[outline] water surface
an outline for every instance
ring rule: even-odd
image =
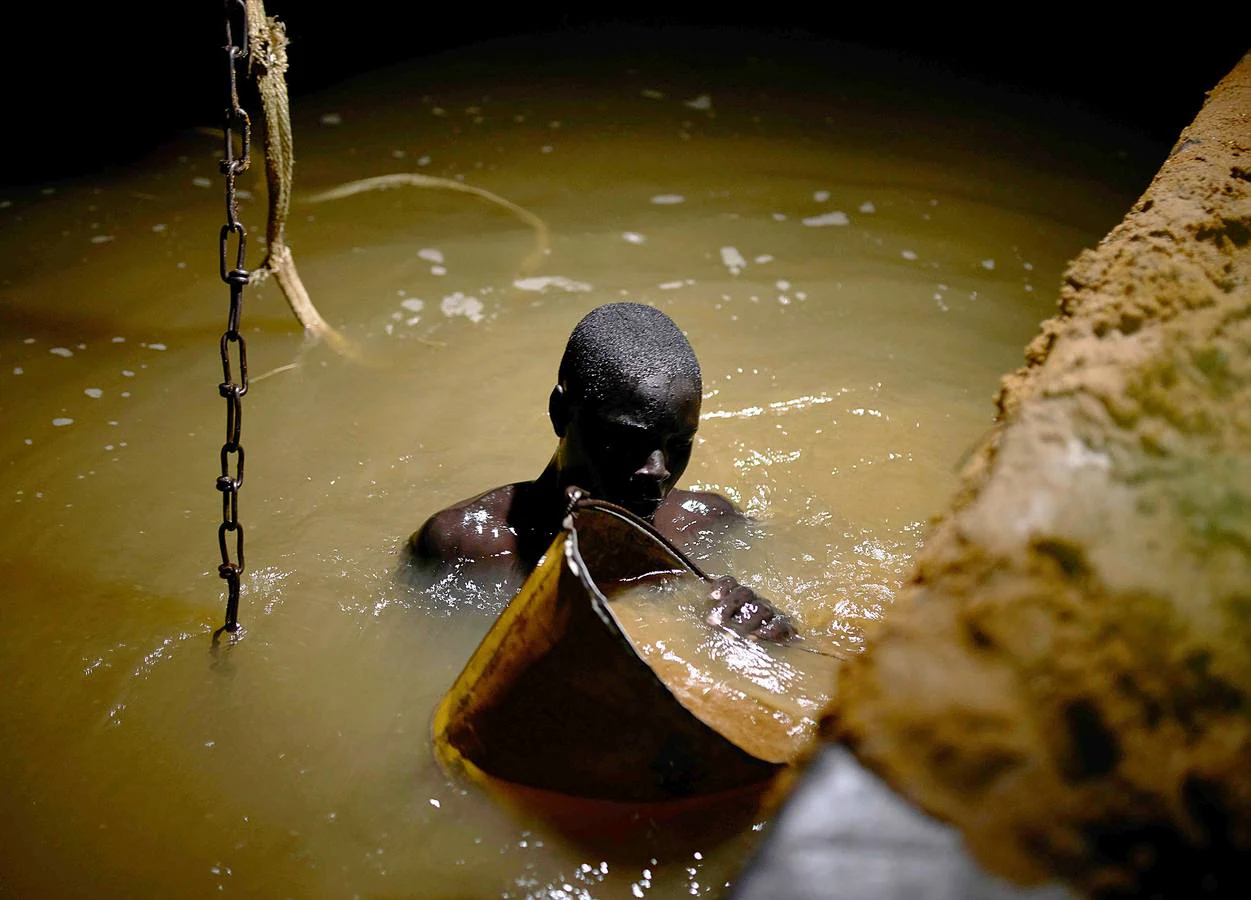
[[[545,403],[567,333],[593,305],[618,298],[656,304],[687,330],[705,371],[704,420],[685,486],[722,491],[758,520],[757,536],[730,553],[737,574],[786,606],[813,637],[855,653],[867,622],[884,615],[932,516],[951,492],[960,458],[991,423],[993,390],[1052,306],[1065,260],[1097,240],[1131,202],[1151,161],[1122,136],[986,91],[828,45],[758,41],[746,35],[610,36],[480,47],[351,82],[297,105],[297,195],[306,196],[358,178],[411,170],[487,188],[541,217],[551,231],[551,254],[529,267],[535,232],[510,212],[467,194],[405,188],[295,207],[288,234],[313,299],[373,363],[364,366],[304,341],[272,282],[248,290],[244,319],[253,383],[245,402],[246,481],[239,498],[248,554],[241,617],[250,635],[227,653],[209,652],[224,606],[216,539],[221,500],[213,486],[224,429],[217,347],[229,294],[217,277],[216,234],[224,218],[216,139],[194,133],[115,177],[1,191],[0,368],[4,523],[0,534],[9,634],[1,659],[0,744],[8,851],[0,882],[17,896],[622,897],[716,895],[739,868],[763,819],[729,836],[688,824],[680,840],[643,816],[630,848],[574,841],[442,774],[429,754],[429,714],[507,596],[493,586],[421,592],[393,578],[399,544],[432,511],[487,487],[538,475],[554,446]],[[264,183],[252,172],[243,207],[259,262]]]

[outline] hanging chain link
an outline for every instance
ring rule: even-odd
[[[219,164],[225,179],[226,223],[220,230],[220,277],[230,288],[230,303],[227,327],[220,340],[223,380],[218,391],[226,402],[226,438],[220,452],[220,474],[216,480],[216,489],[222,493],[222,521],[217,532],[221,559],[218,575],[227,582],[228,594],[225,624],[213,634],[215,640],[224,632],[240,637],[242,630],[238,623],[240,579],[244,569],[244,530],[238,519],[238,492],[244,480],[244,450],[241,443],[242,401],[248,390],[246,343],[240,329],[244,289],[251,274],[244,268],[247,233],[238,216],[235,178],[248,169],[251,138],[250,118],[240,105],[236,76],[238,67],[248,56],[247,10],[244,0],[225,0],[226,44],[229,78],[229,103],[224,120],[224,157]],[[237,356],[239,382],[234,381],[232,350]],[[234,556],[233,560],[228,543],[229,533],[234,533]],[[230,249],[233,235],[237,245],[232,257]],[[238,33],[232,27],[232,17],[239,23]],[[233,36],[236,32],[242,36],[238,44]]]

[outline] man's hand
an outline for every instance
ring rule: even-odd
[[[796,630],[789,617],[774,608],[751,589],[738,583],[733,577],[727,575],[716,579],[708,598],[713,602],[706,619],[710,624],[728,628],[741,635],[747,635],[783,644],[796,637]]]

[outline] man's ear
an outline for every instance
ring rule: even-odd
[[[553,389],[549,397],[549,415],[556,436],[562,439],[565,435],[570,419],[569,398],[564,386],[558,383]]]

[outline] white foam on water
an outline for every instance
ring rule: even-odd
[[[684,101],[684,105],[690,108],[702,111],[707,111],[712,109],[712,99],[710,95],[706,94],[701,94],[689,100]]]
[[[444,254],[439,250],[435,248],[422,248],[417,251],[417,257],[433,263],[440,264],[445,261]]]
[[[646,237],[640,233],[634,232],[623,232],[622,237],[626,242],[634,244],[641,244],[646,241]]]
[[[820,215],[805,217],[801,222],[807,227],[845,226],[850,224],[850,220],[846,213],[839,211],[834,211]]]
[[[337,126],[342,124],[342,117],[339,113],[331,112],[322,115],[319,119],[320,124],[328,126]]]
[[[403,308],[412,312],[421,312],[424,308],[424,303],[421,299],[415,298],[405,298],[400,304]]]
[[[720,248],[720,255],[722,262],[729,270],[733,275],[737,275],[741,270],[747,266],[747,261],[739,251],[734,246],[725,246]]]
[[[569,292],[589,292],[593,290],[593,286],[587,283],[575,281],[563,276],[536,276],[528,278],[515,280],[513,284],[517,289],[525,291],[543,293],[552,288],[556,288]]]
[[[678,194],[662,194],[651,197],[650,203],[657,205],[674,205],[684,203],[686,198],[682,195]]]
[[[111,242],[115,240],[115,236],[111,235],[95,235],[90,238],[90,242],[94,244],[101,244]]]
[[[484,319],[483,311],[484,307],[481,301],[458,291],[443,298],[440,307],[443,314],[448,317],[463,316],[476,324]]]
[[[982,267],[988,271],[993,271],[995,268],[995,259],[983,259],[980,264]]]
[[[191,182],[194,186],[202,188],[208,188],[212,186],[212,181],[208,178],[200,176],[192,178]]]
[[[859,207],[859,212],[867,214],[871,214],[876,212],[876,206],[870,201],[864,201]]]
[[[912,250],[906,249],[901,251],[901,257],[905,259],[905,260],[914,261],[918,259],[918,254]]]
[[[49,352],[54,355],[60,356],[66,358],[73,356],[73,351],[65,347],[56,347],[50,348]]]
[[[819,190],[813,193],[813,200],[819,203],[823,203],[829,200],[831,195],[828,190]]]
[[[73,418],[65,417],[58,417],[51,420],[54,427],[64,427],[73,424],[74,420]]]
[[[99,399],[103,394],[102,389],[92,387],[84,389],[84,394],[94,399]]]

